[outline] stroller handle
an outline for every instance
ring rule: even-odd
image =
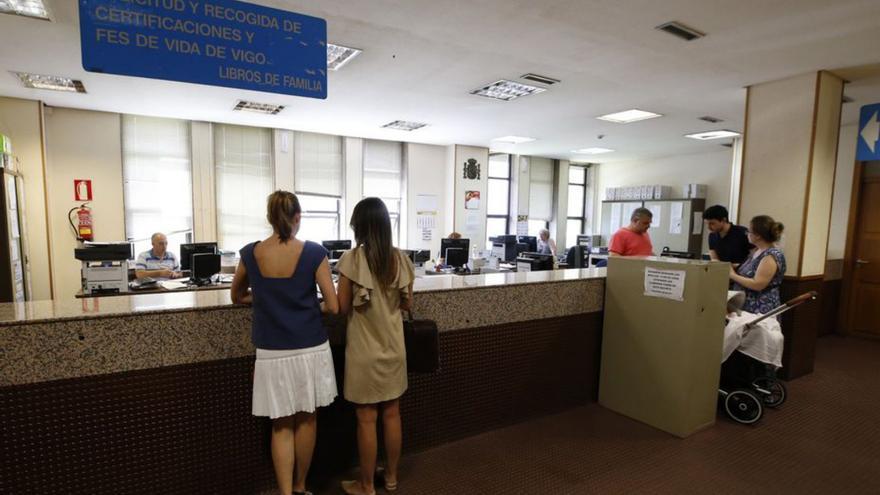
[[[818,296],[818,293],[815,291],[810,291],[810,292],[802,294],[787,301],[783,304],[788,308],[790,308],[811,300],[815,300]]]

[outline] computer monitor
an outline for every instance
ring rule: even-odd
[[[415,264],[421,264],[430,261],[430,250],[400,250]]]
[[[532,252],[537,251],[537,237],[533,236],[517,236],[518,243],[523,243],[528,245],[527,251]]]
[[[516,259],[517,271],[534,271],[553,270],[554,266],[553,256],[550,254],[545,254],[533,252],[526,252]]]
[[[209,283],[211,278],[221,270],[221,257],[219,254],[200,253],[192,255],[192,269],[191,278],[196,284],[201,285]]]
[[[469,244],[469,239],[453,239],[445,238],[441,240],[441,249],[440,253],[442,257],[444,257],[446,265],[456,267],[462,267],[467,264],[469,256],[468,252],[470,247]]]
[[[349,250],[352,248],[352,244],[351,240],[326,240],[321,243],[324,248],[329,251],[329,259],[333,260],[338,259],[345,250]]]
[[[198,243],[181,244],[180,249],[180,258],[181,270],[192,270],[191,266],[192,256],[196,254],[217,254],[217,242],[202,242]]]
[[[492,244],[492,254],[500,259],[504,261],[514,261],[518,253],[517,250],[517,239],[515,235],[500,235],[489,239]]]
[[[592,241],[594,236],[588,235],[577,235],[576,245],[586,248],[586,251],[589,252],[593,244]]]

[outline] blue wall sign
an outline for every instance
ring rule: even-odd
[[[859,161],[867,161],[880,160],[880,103],[868,105],[862,107],[860,112],[859,127],[859,135],[857,141],[857,148],[856,159]]]
[[[204,84],[325,99],[327,95],[326,66],[326,20],[318,18],[233,0],[79,0],[79,6],[83,68],[88,71]]]

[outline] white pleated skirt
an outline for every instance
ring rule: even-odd
[[[314,412],[317,408],[331,404],[337,395],[337,388],[333,360],[328,341],[317,346],[303,349],[283,350],[275,350],[257,349],[253,388],[252,414],[256,416],[267,416],[273,419],[292,415],[298,412]]]

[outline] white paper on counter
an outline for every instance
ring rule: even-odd
[[[679,301],[683,301],[686,272],[678,270],[664,270],[646,267],[644,279],[645,296],[664,298]]]

